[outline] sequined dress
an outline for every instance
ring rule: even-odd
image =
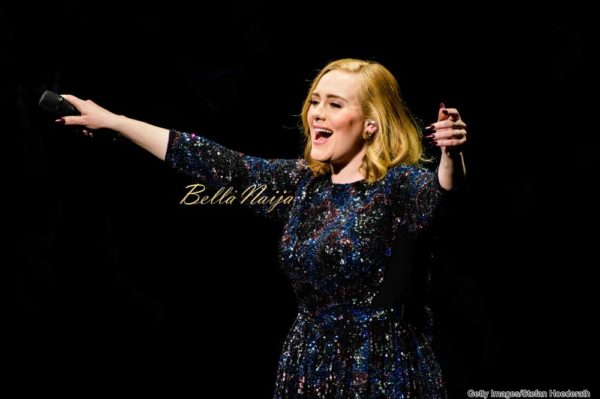
[[[428,227],[444,193],[435,175],[420,167],[399,165],[391,168],[384,178],[372,184],[363,180],[347,184],[333,184],[329,175],[314,176],[303,159],[280,159],[268,160],[249,156],[226,148],[202,136],[171,130],[166,158],[167,163],[178,170],[194,177],[208,187],[233,187],[239,198],[246,188],[254,184],[266,186],[271,195],[290,195],[294,200],[271,207],[266,204],[242,202],[257,213],[281,221],[284,225],[278,256],[281,268],[291,283],[298,302],[298,315],[289,332],[279,361],[274,398],[446,398],[439,367],[431,350],[429,337],[403,317],[403,311],[396,304],[376,303],[389,271],[388,266],[395,240],[399,237],[414,241]]]

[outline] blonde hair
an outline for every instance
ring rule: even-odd
[[[366,181],[372,183],[384,177],[390,168],[397,164],[415,164],[425,160],[421,140],[421,133],[417,124],[405,105],[400,95],[400,90],[397,81],[390,71],[377,62],[354,59],[341,59],[332,62],[322,69],[313,81],[303,106],[301,115],[303,132],[306,141],[304,156],[314,175],[320,175],[331,172],[330,164],[313,159],[311,155],[312,143],[307,115],[310,107],[313,93],[322,77],[330,71],[339,70],[355,74],[359,77],[361,88],[359,96],[365,118],[375,120],[378,125],[378,130],[373,139],[369,140],[367,144],[367,149],[360,168],[365,175]]]

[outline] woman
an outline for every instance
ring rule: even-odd
[[[329,64],[315,78],[304,104],[302,118],[306,146],[303,160],[268,160],[247,156],[225,148],[201,136],[161,128],[114,114],[94,104],[68,95],[63,96],[81,112],[81,116],[69,116],[58,121],[65,124],[115,130],[176,168],[214,187],[231,186],[240,192],[253,184],[264,185],[270,190],[292,194],[293,201],[273,207],[250,205],[256,212],[280,219],[285,224],[279,252],[281,267],[292,283],[299,305],[298,315],[287,337],[280,359],[274,398],[420,397],[429,398],[445,397],[440,370],[431,350],[429,339],[404,313],[404,305],[395,294],[405,282],[391,260],[394,252],[412,251],[410,246],[397,246],[397,242],[418,243],[431,225],[445,192],[452,190],[460,170],[457,155],[466,140],[466,126],[455,109],[440,107],[438,121],[425,129],[431,144],[441,147],[441,161],[436,175],[419,166],[423,156],[420,132],[402,103],[397,82],[387,69],[378,63],[352,59],[342,59]]]

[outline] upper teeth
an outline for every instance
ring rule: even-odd
[[[315,128],[315,132],[332,133],[334,132],[328,129],[320,128]]]

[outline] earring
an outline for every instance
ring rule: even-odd
[[[372,133],[367,131],[363,131],[362,136],[363,139],[367,141],[371,139],[372,135]]]

